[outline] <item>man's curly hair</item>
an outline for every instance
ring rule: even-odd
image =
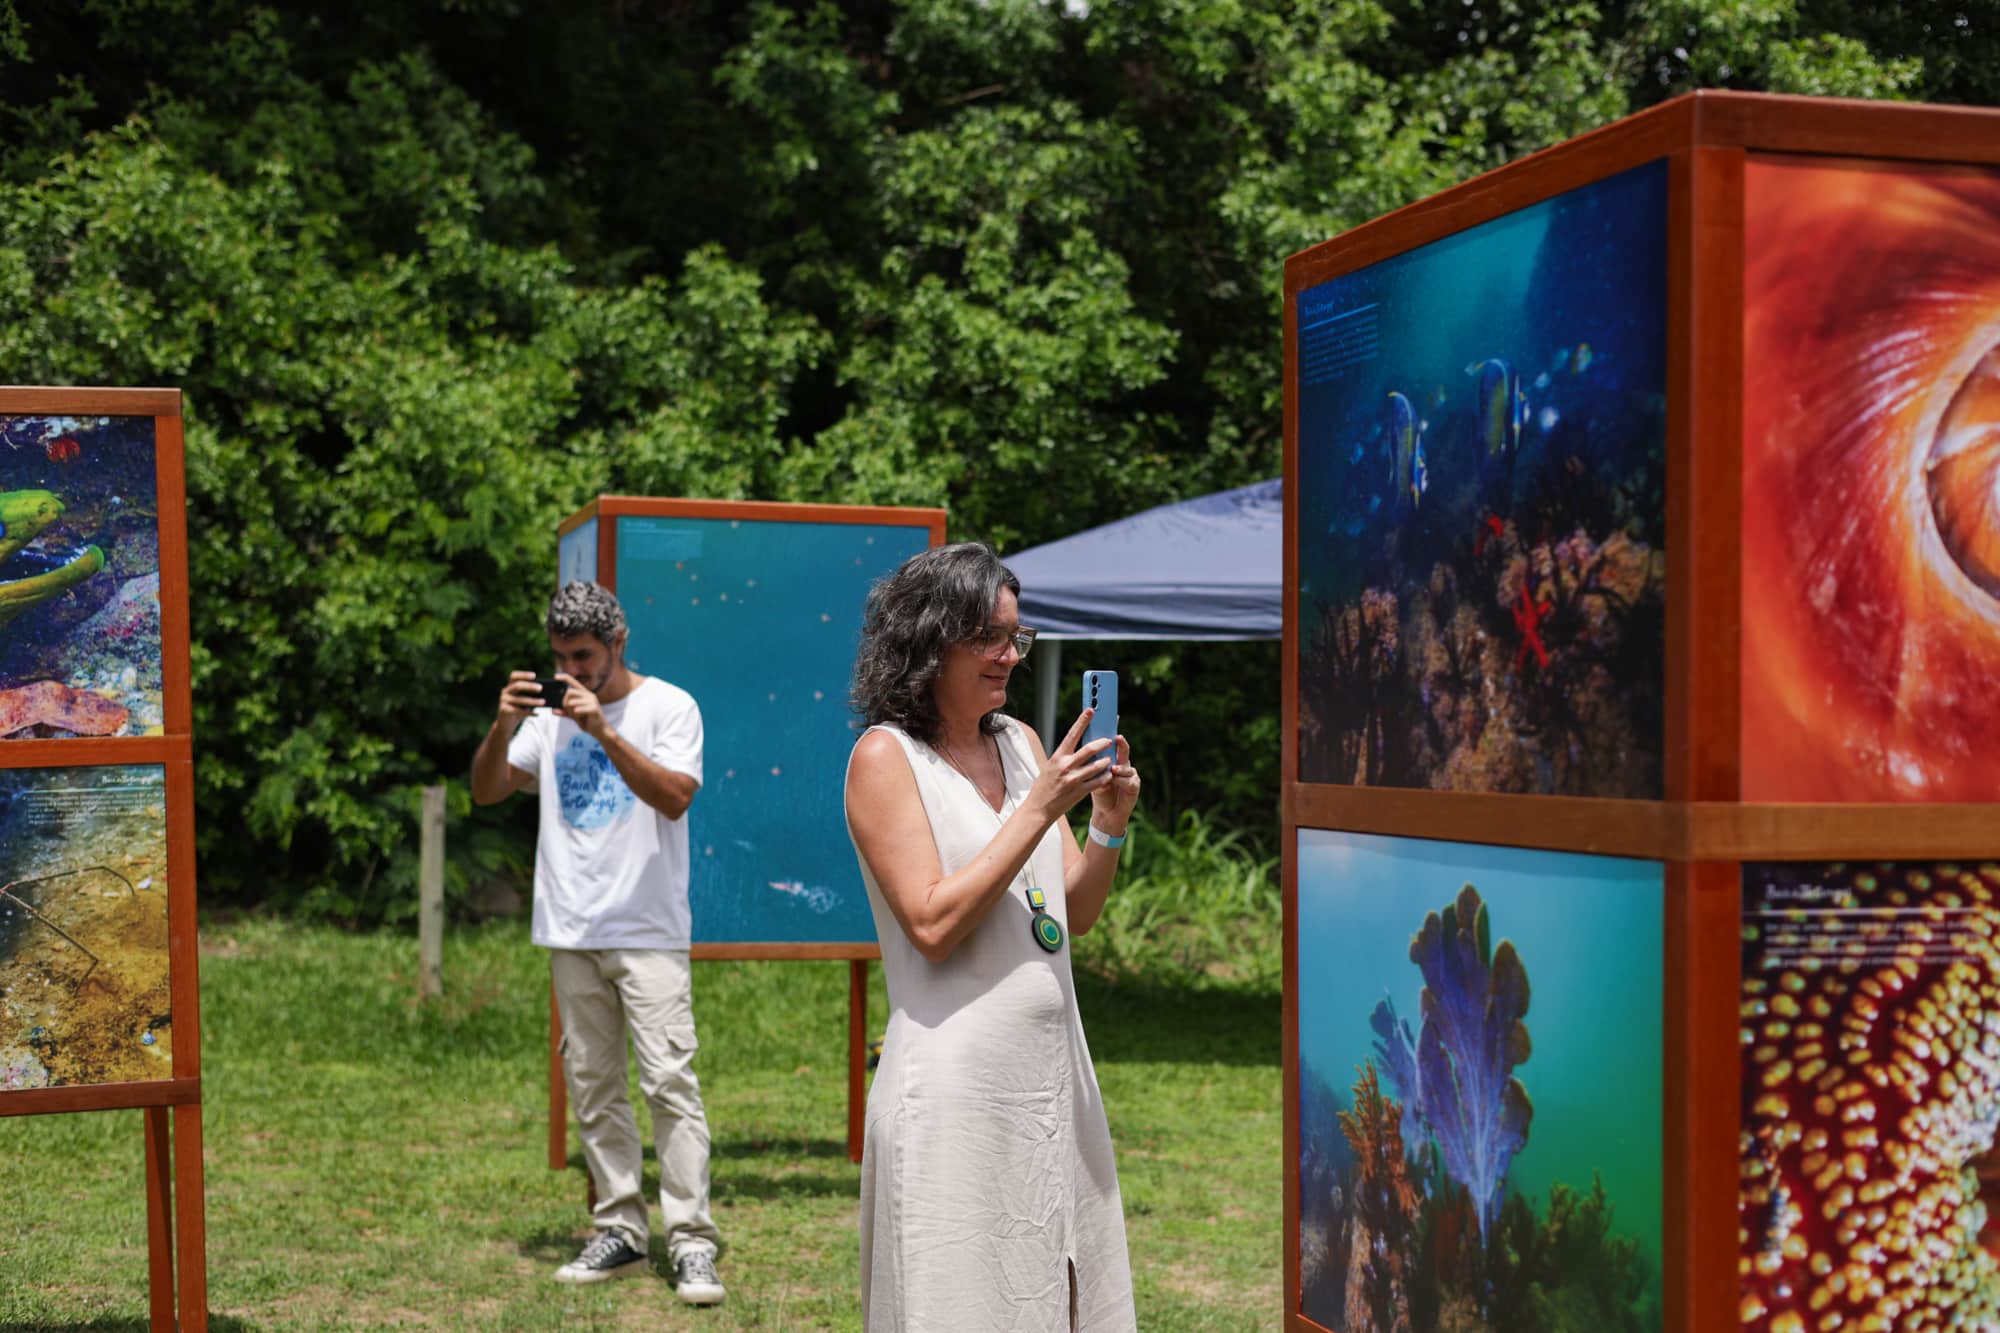
[[[627,624],[621,605],[613,594],[594,582],[572,581],[561,588],[550,601],[546,621],[547,633],[558,638],[569,638],[591,635],[610,647],[627,634]]]
[[[850,698],[864,725],[892,724],[925,744],[935,744],[940,732],[940,720],[931,691],[949,645],[965,640],[986,623],[1002,587],[1019,596],[1020,583],[987,545],[975,541],[938,546],[917,554],[873,586],[868,596]],[[997,710],[981,719],[982,732],[997,735],[1004,727]]]

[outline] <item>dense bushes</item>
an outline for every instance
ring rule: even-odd
[[[1101,5],[1024,0],[638,5],[485,0],[371,3],[0,0],[0,377],[12,382],[177,384],[187,391],[204,891],[347,918],[376,917],[408,901],[415,786],[462,773],[505,667],[539,661],[535,605],[551,580],[556,519],[599,491],[947,505],[955,533],[1017,548],[1157,502],[1276,474],[1280,460],[1278,267],[1285,252],[1698,80],[1869,94],[1986,92],[1992,32],[1811,0],[1417,3],[1413,0]],[[1277,657],[1271,646],[1143,647],[1096,653],[1134,678],[1127,713],[1157,763],[1149,799],[1268,831],[1275,813]],[[520,824],[467,822],[453,849],[459,884],[519,857]]]

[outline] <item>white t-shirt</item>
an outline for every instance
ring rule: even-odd
[[[540,708],[520,725],[508,746],[508,763],[535,778],[540,804],[532,922],[534,944],[565,949],[659,948],[686,949],[690,946],[689,845],[686,817],[670,819],[636,797],[598,742],[565,717]],[[641,677],[630,694],[601,708],[611,728],[654,762],[701,782],[703,731],[699,707],[688,692],[655,677]]]

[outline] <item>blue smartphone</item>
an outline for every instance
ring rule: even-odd
[[[1098,739],[1112,739],[1113,746],[1107,753],[1111,762],[1116,762],[1115,739],[1118,733],[1118,678],[1116,672],[1091,670],[1082,673],[1082,694],[1084,707],[1096,710],[1077,748],[1082,749]]]

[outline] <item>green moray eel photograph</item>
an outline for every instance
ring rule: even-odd
[[[0,493],[0,564],[11,558],[65,512],[62,501],[48,490],[15,490]]]
[[[22,614],[104,569],[104,551],[94,544],[60,555],[26,550],[28,543],[64,514],[64,505],[56,495],[46,490],[0,491],[0,628]]]
[[[152,417],[0,413],[0,739],[74,735],[159,735],[165,725],[161,646],[157,439]]]

